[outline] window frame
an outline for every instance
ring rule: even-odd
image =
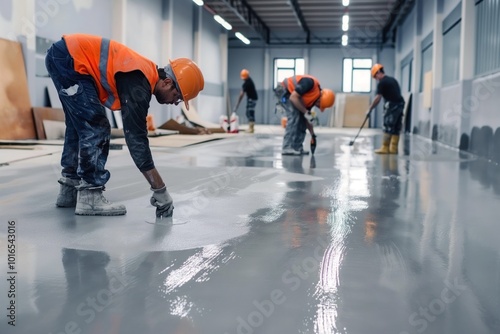
[[[342,92],[345,93],[369,93],[372,91],[371,68],[373,65],[373,59],[369,57],[344,57],[342,60]],[[354,90],[354,71],[356,70],[367,70],[370,74],[369,79],[370,77],[369,84],[369,91]],[[345,86],[345,72],[344,68],[345,60],[349,58],[352,62],[352,67],[350,73],[351,78],[350,85],[350,91],[346,91]],[[369,67],[356,67],[354,66],[355,60],[370,60],[371,64]]]
[[[301,57],[275,57],[273,61],[273,65],[274,69],[273,74],[273,81],[274,87],[280,83],[278,80],[278,73],[280,69],[288,70],[292,70],[294,74],[292,76],[305,74],[305,73],[297,73],[297,60],[302,60],[304,63],[304,72],[305,72],[305,58]],[[294,62],[294,66],[292,67],[278,67],[277,62],[280,60],[293,60]]]

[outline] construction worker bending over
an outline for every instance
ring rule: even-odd
[[[109,203],[102,193],[110,177],[110,172],[105,169],[110,143],[110,126],[104,106],[112,110],[121,110],[125,137],[133,161],[146,178],[152,191],[151,204],[156,207],[157,217],[167,217],[173,214],[173,201],[159,173],[155,167],[149,146],[146,119],[151,98],[153,94],[160,104],[178,104],[183,101],[188,109],[188,101],[196,97],[204,86],[204,78],[198,66],[189,59],[181,58],[172,60],[163,68],[158,68],[156,64],[127,47],[115,41],[96,36],[81,34],[63,35],[61,40],[53,44],[47,52],[45,61],[48,72],[58,92],[65,114],[66,131],[61,161],[62,169],[62,176],[59,180],[60,190],[56,203],[57,207],[75,207],[75,215],[123,215],[127,212],[124,205]]]
[[[283,100],[286,107],[287,123],[282,148],[282,155],[305,155],[310,153],[303,149],[303,142],[305,138],[307,128],[311,132],[311,136],[315,138],[313,127],[308,121],[305,116],[315,106],[319,108],[322,112],[333,105],[335,100],[335,95],[333,91],[329,89],[322,89],[319,82],[315,77],[308,75],[299,75],[285,79],[282,83],[284,90]]]
[[[247,69],[243,69],[240,73],[240,77],[244,82],[241,90],[235,107],[233,111],[235,114],[243,97],[246,93],[247,98],[246,111],[246,116],[249,123],[249,127],[248,132],[250,133],[254,133],[255,117],[255,108],[258,98],[257,92],[253,81],[249,75],[249,71]]]
[[[375,153],[382,154],[397,154],[398,152],[399,135],[402,127],[402,121],[405,102],[401,94],[400,86],[395,78],[385,75],[383,66],[380,64],[375,64],[371,70],[372,77],[378,81],[376,96],[369,108],[368,115],[378,104],[383,96],[384,100],[383,131],[383,139],[381,148],[375,150]]]

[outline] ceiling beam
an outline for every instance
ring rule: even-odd
[[[388,39],[390,33],[394,36],[393,32],[397,27],[397,25],[403,21],[406,17],[408,13],[415,1],[416,0],[400,0],[396,1],[392,10],[391,11],[387,21],[385,25],[382,30],[382,43],[383,45]]]
[[[299,24],[303,30],[307,35],[307,39],[306,43],[309,44],[310,40],[310,34],[311,36],[310,30],[307,24],[303,15],[300,7],[298,3],[298,0],[288,0],[288,2],[291,6],[293,10],[294,14],[297,19]]]
[[[247,3],[246,0],[221,0],[237,17],[247,25],[257,32],[267,45],[270,40],[270,30],[264,22]]]

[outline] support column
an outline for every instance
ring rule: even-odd
[[[430,136],[433,140],[437,139],[437,134],[436,130],[439,125],[439,112],[438,110],[440,106],[440,93],[442,85],[442,63],[443,31],[442,27],[443,13],[443,0],[436,0],[436,10],[434,20],[433,49],[432,76],[432,103],[430,121]]]
[[[462,97],[461,95],[462,103],[461,114],[459,119],[460,123],[458,130],[456,146],[459,147],[462,134],[470,135],[470,120],[472,109],[474,106],[471,99],[472,93],[472,81],[474,77],[475,52],[475,35],[476,31],[475,2],[474,0],[462,0],[461,17],[460,55],[459,79],[461,87]]]
[[[417,1],[415,4],[415,11],[416,15],[415,26],[416,36],[414,40],[412,68],[411,89],[412,94],[411,119],[411,129],[413,129],[417,124],[419,118],[418,114],[420,111],[419,95],[420,81],[420,75],[422,60],[422,31],[423,1]]]

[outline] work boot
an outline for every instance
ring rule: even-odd
[[[375,153],[380,154],[388,154],[389,152],[389,148],[391,137],[391,135],[387,133],[384,133],[383,135],[382,146],[378,149],[374,151]]]
[[[398,145],[400,136],[398,135],[391,135],[389,151],[390,154],[398,154]]]
[[[245,132],[250,133],[254,133],[254,128],[255,122],[249,122],[249,127],[247,131]]]
[[[58,181],[60,184],[60,189],[59,193],[57,197],[56,204],[57,207],[75,207],[77,200],[77,191],[76,186],[78,186],[80,182],[79,180],[67,178],[68,177],[61,177]]]
[[[93,186],[86,188],[82,187],[82,183],[78,192],[77,201],[75,212],[76,215],[88,215],[93,216],[97,215],[102,216],[107,216],[126,215],[126,209],[124,205],[111,203],[104,197],[103,192],[103,187],[99,186]],[[88,185],[85,181],[81,182]]]

